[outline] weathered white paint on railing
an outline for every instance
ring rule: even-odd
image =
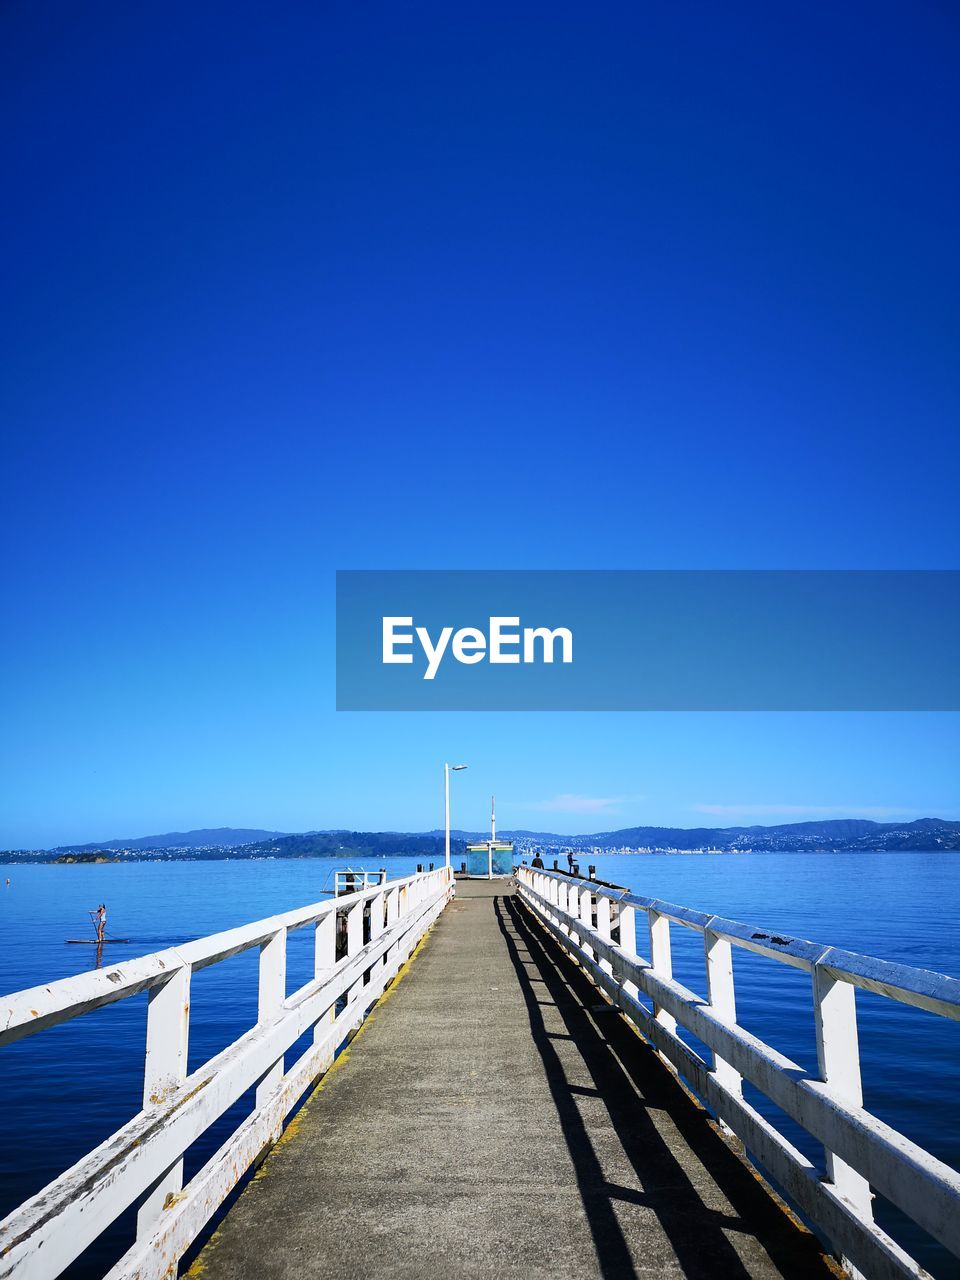
[[[859,987],[950,1018],[960,1018],[960,980],[754,929],[741,923],[523,865],[517,872],[520,897],[541,923],[575,956],[596,982],[774,1178],[819,1227],[849,1266],[874,1280],[927,1274],[872,1221],[871,1185],[949,1249],[960,1257],[960,1175],[863,1108],[853,988]],[[745,948],[812,974],[812,1009],[817,1037],[819,1078],[810,1077],[799,1065],[737,1024],[731,947]],[[672,977],[669,935],[671,921],[704,934],[706,999],[684,987]],[[824,1175],[742,1097],[741,1078],[749,1081],[825,1147]],[[650,961],[636,954],[636,911],[646,912],[649,924]],[[678,1037],[677,1023],[709,1047],[713,1062],[708,1062]],[[620,943],[610,937],[607,913],[619,913]],[[653,1003],[653,1016],[638,998],[641,994]]]
[[[0,1045],[148,989],[144,1110],[0,1224],[0,1279],[52,1280],[128,1207],[139,1204],[137,1242],[111,1272],[111,1280],[155,1280],[176,1275],[177,1261],[248,1168],[277,1137],[291,1108],[331,1062],[338,1045],[360,1023],[454,893],[451,869],[444,868],[383,884],[102,970],[19,992],[0,1001]],[[190,972],[256,946],[260,948],[258,1024],[192,1074],[186,1075]],[[254,1084],[256,1108],[201,1171],[182,1187],[183,1156],[193,1142]],[[287,932],[315,925],[315,977],[292,995],[285,996]],[[314,1044],[284,1073],[284,1054],[312,1028]],[[347,911],[347,953],[337,961],[337,914]],[[363,914],[370,904],[370,940],[364,945]]]
[[[183,966],[162,984],[151,988],[148,999],[143,1102],[144,1108],[159,1103],[182,1085],[187,1075],[191,969]],[[183,1161],[181,1157],[157,1181],[138,1211],[138,1238],[150,1232],[168,1197],[182,1191]]]

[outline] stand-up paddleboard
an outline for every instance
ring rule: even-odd
[[[133,940],[125,939],[106,938],[100,942],[96,939],[69,939],[64,942],[69,945],[93,945],[98,946],[112,944],[129,945],[133,945]]]

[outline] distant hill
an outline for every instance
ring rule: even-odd
[[[960,850],[960,822],[934,818],[924,818],[906,823],[882,823],[865,819],[820,820],[770,826],[756,825],[720,828],[706,827],[687,828],[640,826],[576,836],[522,829],[503,829],[498,832],[504,839],[550,847],[600,850],[630,848],[690,850],[708,848],[749,848],[760,851],[819,849],[838,851],[898,849],[934,850],[940,848]],[[487,835],[457,830],[456,836],[465,839],[486,839]]]
[[[759,852],[798,851],[835,852],[921,850],[960,851],[960,822],[926,817],[910,822],[884,823],[863,819],[840,819],[765,826],[706,827],[688,828],[639,826],[585,835],[572,835],[524,830],[500,830],[501,837],[516,841],[518,855],[526,856],[532,848],[584,851],[659,850],[751,850]],[[106,856],[121,850],[119,861],[139,858],[288,858],[329,857],[347,860],[406,855],[437,862],[444,856],[444,834],[437,830],[424,833],[350,831],[342,828],[293,834],[255,829],[217,828],[61,847],[51,850],[0,850],[0,860],[49,862],[65,855],[101,854]],[[486,839],[486,832],[452,831],[451,854],[460,862],[467,840]]]
[[[427,860],[443,859],[445,849],[444,835],[390,832],[353,832],[344,830],[308,833],[261,840],[237,850],[237,856],[308,857],[373,857],[403,854],[422,857]],[[452,853],[462,853],[464,841],[451,838]]]
[[[60,846],[52,852],[82,852],[94,850],[235,847],[286,834],[267,830],[223,827],[212,829],[198,829],[185,832],[173,832],[157,835]]]
[[[694,828],[638,827],[568,838],[568,842],[579,848],[670,848],[686,850],[710,847],[722,849],[747,848],[758,851],[809,850],[839,851],[876,850],[960,850],[960,822],[925,817],[908,823],[881,823],[864,819],[840,819],[765,826],[755,825],[724,828]]]

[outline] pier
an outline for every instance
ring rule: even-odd
[[[720,1277],[920,1276],[926,1273],[873,1221],[872,1194],[885,1196],[953,1254],[960,1255],[960,1175],[875,1118],[862,1104],[854,995],[859,987],[955,1020],[960,1016],[960,981],[789,938],[574,876],[522,866],[514,878],[455,882],[448,867],[371,885],[293,913],[0,999],[0,1044],[147,990],[144,1109],[112,1137],[0,1223],[0,1278],[52,1280],[124,1212],[137,1206],[137,1239],[109,1273],[110,1280],[170,1277],[214,1220],[217,1227],[193,1261],[191,1273],[212,1280],[246,1277],[600,1277],[665,1276]],[[811,1075],[738,1024],[732,954],[739,948],[809,973],[819,1072]],[[191,973],[253,947],[260,951],[258,1021],[245,1035],[188,1076],[186,1072]],[[199,1135],[254,1085],[253,1109],[215,1156],[185,1184],[182,1158]],[[669,939],[678,926],[703,936],[703,992],[692,992],[673,978]],[[746,1080],[817,1140],[823,1160],[810,1160],[746,1099]],[[315,977],[294,993],[286,991],[286,939],[297,928],[315,931]],[[313,1043],[290,1062],[305,1034]]]

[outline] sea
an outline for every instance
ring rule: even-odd
[[[960,977],[960,854],[944,852],[777,853],[758,854],[602,855],[589,858],[600,878],[649,896],[735,919],[756,927]],[[65,939],[93,936],[88,913],[102,901],[108,908],[107,933],[132,941],[105,951],[111,964],[328,897],[336,870],[346,864],[329,859],[263,860],[0,866],[0,991],[7,993],[82,972],[96,964],[95,947],[65,945]],[[141,1106],[146,996],[113,1005],[0,1049],[0,1218],[43,1187],[134,1115]],[[862,991],[856,993],[865,1106],[953,1168],[960,1169],[960,1024]],[[745,1027],[813,1072],[817,1064],[809,975],[762,957],[735,951],[738,1018]],[[257,955],[248,952],[194,975],[188,1069],[194,1070],[257,1021]],[[875,1204],[877,1220],[937,1278],[960,1277],[960,1264],[879,1197]],[[64,1273],[74,1280],[98,1280],[133,1240],[134,1214],[128,1213]],[[695,992],[704,990],[702,939],[690,931],[673,925],[674,974]],[[200,1168],[253,1104],[249,1093],[188,1152],[186,1176]],[[313,956],[311,930],[289,935],[288,990],[309,980]],[[747,1095],[796,1145],[818,1160],[823,1151],[784,1116],[748,1088]],[[364,864],[369,871],[385,866],[391,878],[413,872],[417,858],[391,857]]]

